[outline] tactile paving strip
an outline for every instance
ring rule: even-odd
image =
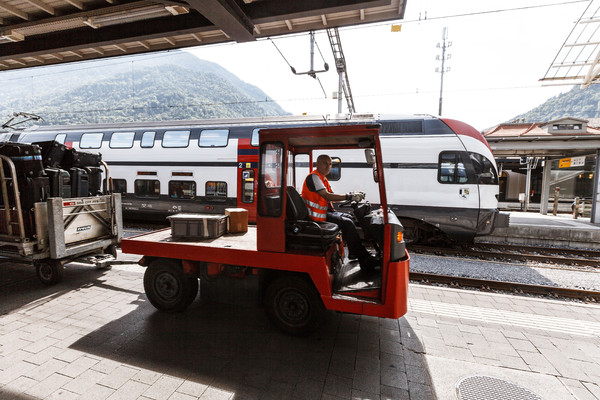
[[[463,378],[456,383],[456,392],[458,400],[543,400],[542,398],[527,389],[502,379],[483,375],[474,375]]]

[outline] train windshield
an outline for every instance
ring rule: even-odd
[[[498,185],[498,176],[495,168],[491,161],[484,156],[477,153],[469,152],[469,156],[471,160],[477,180],[477,184],[481,184]]]

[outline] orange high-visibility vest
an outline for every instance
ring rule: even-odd
[[[326,215],[328,208],[328,201],[316,192],[313,192],[308,189],[305,179],[302,190],[302,196],[307,206],[309,216],[316,221],[326,221]],[[312,174],[316,174],[320,179],[329,193],[333,192],[326,177],[322,176],[316,169],[310,173]],[[309,175],[307,179],[311,176]]]

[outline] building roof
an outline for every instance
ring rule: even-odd
[[[484,131],[483,134],[490,146],[495,157],[526,156],[548,157],[553,158],[566,157],[596,153],[600,147],[600,119],[583,120],[567,117],[547,122],[521,123],[504,123]],[[581,130],[569,129],[561,131],[554,131],[550,126],[566,122],[581,123]]]

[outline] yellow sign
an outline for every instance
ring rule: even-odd
[[[402,25],[392,25],[391,27],[391,31],[394,32],[400,32],[401,30]]]
[[[561,159],[559,161],[559,168],[579,167],[583,167],[585,164],[585,156],[580,156],[578,157],[567,158]]]
[[[566,158],[564,159],[560,159],[559,162],[559,168],[569,168],[571,165],[571,158]]]

